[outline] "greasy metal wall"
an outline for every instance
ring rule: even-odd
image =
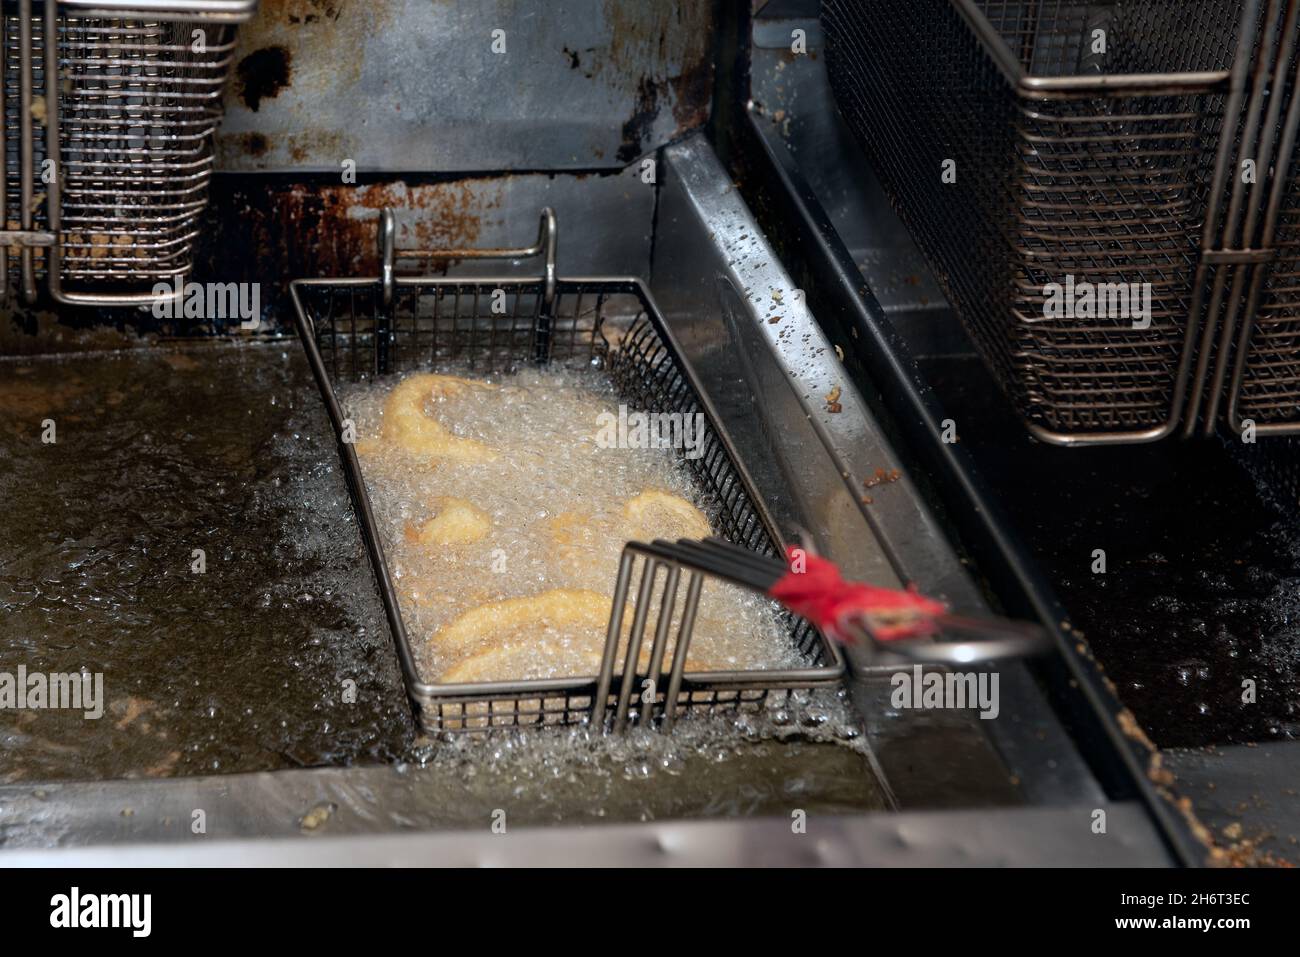
[[[557,174],[532,173],[442,178],[410,175],[348,185],[320,174],[286,175],[220,175],[214,178],[211,203],[197,248],[196,279],[260,283],[267,321],[282,326],[287,320],[286,286],[292,278],[377,276],[380,268],[377,241],[380,210],[386,206],[395,209],[398,248],[453,249],[527,246],[536,237],[539,210],[551,206],[558,220],[558,265],[563,275],[647,275],[650,262],[657,184],[644,182],[636,166],[610,173]],[[464,275],[513,273],[538,276],[543,264],[535,259],[512,264],[494,260],[452,260],[430,268]]]
[[[399,247],[456,248],[522,245],[532,240],[541,206],[555,207],[560,223],[559,266],[566,274],[647,275],[657,186],[641,175],[640,159],[706,123],[713,92],[714,0],[262,0],[258,14],[241,32],[217,150],[219,174],[197,253],[196,280],[259,282],[273,323],[289,279],[313,276],[374,275],[378,269],[375,238],[380,207],[395,207]],[[457,271],[473,270],[475,263],[458,262]],[[342,176],[349,160],[356,179]]]
[[[338,171],[347,159],[363,172],[616,169],[707,121],[712,88],[713,0],[262,0],[258,14],[242,32],[218,144],[219,168],[231,171]]]

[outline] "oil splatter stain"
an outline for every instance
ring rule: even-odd
[[[231,141],[238,144],[240,150],[247,155],[254,157],[264,156],[270,148],[270,141],[265,135],[259,132],[251,132],[236,135]]]
[[[291,54],[287,47],[276,45],[261,48],[243,58],[237,66],[236,71],[240,97],[246,106],[254,112],[258,111],[262,100],[276,97],[291,81]]]

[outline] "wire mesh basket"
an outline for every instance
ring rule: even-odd
[[[1243,407],[1271,389],[1273,421],[1298,428],[1294,264],[1276,275],[1252,341],[1247,290],[1267,277],[1273,239],[1251,212],[1295,191],[1286,126],[1295,119],[1281,105],[1294,97],[1296,0],[879,0],[867,9],[853,0],[823,0],[828,68],[839,108],[905,222],[927,256],[975,344],[1034,434],[1057,444],[1150,441],[1202,424],[1213,430],[1230,369],[1241,366]],[[1233,175],[1248,158],[1258,178]]]
[[[1227,326],[1228,334],[1237,333],[1227,404],[1227,419],[1231,430],[1239,435],[1249,423],[1264,434],[1300,432],[1300,301],[1300,154],[1295,150],[1300,114],[1300,2],[1290,2],[1276,57],[1278,75],[1268,81],[1269,112],[1261,124],[1266,135],[1273,136],[1276,128],[1277,145],[1271,161],[1276,171],[1285,170],[1285,176],[1275,176],[1275,185],[1263,209],[1253,208],[1254,220],[1243,224],[1243,230],[1259,229],[1249,242],[1272,260],[1258,266],[1244,283],[1246,299],[1239,322]]]
[[[606,723],[623,728],[630,720],[668,730],[679,716],[704,713],[760,712],[804,689],[838,686],[845,670],[841,652],[808,622],[781,613],[792,643],[808,664],[797,669],[683,673],[684,651],[665,673],[654,675],[649,696],[643,687],[649,678],[634,646],[622,660],[638,663],[624,675],[615,673],[615,649],[629,638],[619,629],[635,572],[666,596],[658,620],[665,622],[697,601],[706,575],[689,569],[684,589],[675,588],[680,569],[631,544],[624,551],[601,675],[469,684],[436,684],[422,680],[392,582],[356,451],[345,439],[345,415],[335,393],[336,384],[456,362],[482,372],[505,372],[525,364],[599,360],[627,407],[704,416],[705,427],[699,457],[684,459],[710,505],[722,537],[765,555],[778,555],[779,536],[732,445],[642,283],[635,278],[556,279],[554,218],[547,210],[537,245],[525,249],[395,252],[391,213],[381,218],[382,275],[378,279],[299,279],[290,284],[298,330],[336,431],[346,474],[417,719],[426,732],[475,732],[526,726]],[[396,276],[394,264],[403,258],[517,258],[546,254],[546,272],[542,279],[507,277],[464,279]],[[644,628],[644,599],[635,614]]]
[[[237,26],[254,13],[257,0],[4,0],[2,28],[4,121],[0,149],[5,158],[5,182],[0,194],[0,215],[8,235],[0,256],[0,273],[32,303],[42,276],[56,302],[93,305],[152,302],[160,298],[154,287],[187,275],[213,164],[213,135],[222,115],[222,91],[231,66]]]

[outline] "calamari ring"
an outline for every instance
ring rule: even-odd
[[[439,683],[461,683],[529,680],[554,677],[595,677],[599,672],[603,656],[603,632],[601,645],[592,645],[584,642],[568,643],[555,639],[545,638],[491,648],[471,656],[443,672],[438,679]],[[689,652],[683,671],[696,672],[715,670],[715,666],[700,660]],[[641,669],[649,669],[651,630],[647,625],[647,637],[638,659]],[[666,649],[661,667],[666,672],[672,668],[672,646],[671,641]],[[621,656],[615,666],[617,672],[622,666]]]
[[[651,489],[625,502],[621,514],[622,531],[635,538],[704,538],[713,534],[712,527],[701,511],[685,499],[667,492]],[[546,521],[554,546],[577,553],[594,551],[612,530],[610,522],[588,513],[569,511],[553,515]]]
[[[569,645],[554,639],[542,638],[532,642],[520,642],[488,649],[466,659],[442,673],[438,679],[439,683],[467,683],[493,681],[516,681],[561,676],[590,676],[599,673],[602,655],[601,649],[584,645]]]
[[[431,545],[453,545],[474,543],[486,537],[492,529],[492,518],[484,511],[466,500],[452,497],[435,497],[430,503],[436,511],[434,515],[422,524],[410,523],[405,531],[406,540],[416,544]]]
[[[425,401],[431,397],[445,397],[458,395],[470,388],[493,389],[491,383],[445,375],[425,373],[409,376],[397,384],[390,393],[384,405],[383,439],[411,453],[472,463],[492,462],[497,454],[485,444],[477,440],[454,435],[440,422],[425,412]],[[370,451],[368,444],[360,452]]]
[[[652,489],[641,493],[625,503],[622,513],[626,528],[631,537],[644,539],[663,538],[669,539],[686,538],[705,538],[713,534],[712,526],[700,510],[683,498],[664,491]]]
[[[434,634],[430,640],[439,651],[448,655],[462,655],[479,651],[489,640],[504,635],[550,628],[561,631],[579,628],[604,630],[608,623],[611,607],[611,598],[594,591],[579,589],[554,589],[532,596],[502,600],[485,604],[466,612]]]
[[[578,589],[554,589],[537,595],[494,602],[470,610],[436,633],[431,640],[440,651],[451,656],[468,652],[468,656],[442,673],[438,680],[445,683],[502,680],[522,680],[559,675],[587,676],[597,674],[602,659],[612,599],[593,591]],[[655,623],[652,615],[645,629],[639,664],[648,668]],[[709,663],[690,655],[685,666],[688,671],[710,670]],[[665,651],[664,667],[670,666],[674,643],[670,640]],[[622,623],[625,633],[631,626],[631,608]],[[572,635],[569,639],[544,632],[547,628]],[[505,639],[503,644],[488,644],[494,639]]]

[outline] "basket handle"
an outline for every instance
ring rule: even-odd
[[[383,303],[386,308],[392,304],[395,289],[396,265],[399,260],[486,259],[521,259],[544,255],[544,304],[549,308],[554,302],[557,283],[556,275],[557,219],[554,210],[549,207],[543,208],[540,215],[537,241],[529,247],[458,249],[395,249],[395,217],[391,207],[381,209],[379,243]]]

